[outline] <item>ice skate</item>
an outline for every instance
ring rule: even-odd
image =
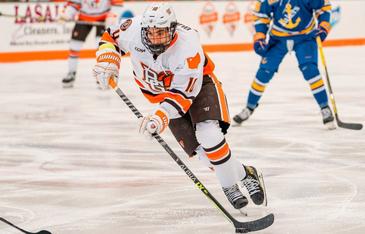
[[[248,204],[248,200],[247,199],[242,193],[239,189],[238,185],[236,184],[233,185],[233,186],[226,188],[222,188],[228,200],[232,205],[235,209],[240,209],[244,207]]]
[[[247,190],[252,200],[256,205],[260,205],[264,204],[266,207],[267,203],[266,201],[265,186],[263,180],[262,175],[257,173],[257,170],[252,166],[243,166],[246,172],[246,176],[245,178],[241,180],[242,186],[244,186]]]
[[[336,129],[336,127],[334,121],[334,117],[330,108],[328,107],[330,106],[327,106],[321,109],[321,113],[323,118],[323,124],[330,130]]]
[[[252,110],[248,108],[244,108],[242,111],[233,117],[234,122],[238,125],[239,125],[244,121],[245,121],[250,117],[253,112]]]
[[[76,72],[69,72],[63,80],[62,79],[63,88],[72,88],[75,81]]]

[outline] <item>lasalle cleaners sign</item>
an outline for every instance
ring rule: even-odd
[[[59,4],[55,3],[34,3],[25,4],[19,3],[21,4],[13,4],[11,14],[15,15],[12,22],[15,26],[11,32],[9,32],[10,37],[9,44],[10,48],[18,49],[23,49],[30,47],[42,49],[45,48],[58,48],[63,45],[66,48],[69,42],[73,24],[62,24],[57,22],[59,15],[65,7],[64,3]]]

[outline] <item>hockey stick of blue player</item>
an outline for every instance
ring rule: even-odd
[[[272,225],[274,221],[274,215],[271,213],[259,219],[251,221],[245,222],[241,222],[235,219],[215,198],[200,181],[193,173],[184,163],[173,151],[163,139],[157,134],[152,135],[180,167],[186,174],[194,183],[197,187],[210,201],[214,203],[218,210],[222,212],[225,217],[234,225],[236,233],[246,233],[261,230],[266,228]],[[143,115],[139,111],[117,85],[113,79],[109,79],[109,84],[129,108],[133,112],[137,118],[143,118]]]
[[[334,97],[332,87],[331,85],[328,71],[324,54],[323,49],[322,42],[319,36],[316,39],[318,45],[319,51],[320,56],[323,67],[324,67],[327,84],[330,96],[331,104],[332,102],[333,109],[335,116],[336,121],[338,126],[342,128],[350,129],[355,130],[361,130],[363,127],[363,125],[359,123],[346,123],[341,121],[338,116],[338,113]]]
[[[18,227],[5,219],[1,217],[0,216],[0,220],[9,225],[13,227],[26,234],[50,234],[52,233],[46,230],[42,230],[38,232],[35,233],[26,231],[23,229],[19,227]]]

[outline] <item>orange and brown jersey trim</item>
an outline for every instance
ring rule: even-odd
[[[111,5],[114,6],[123,6],[124,0],[111,0]]]
[[[80,12],[78,20],[80,21],[93,22],[101,22],[105,21],[110,10],[111,9],[108,9],[103,12],[97,13],[87,13],[82,11]]]
[[[144,96],[152,103],[161,103],[165,102],[169,104],[176,109],[181,116],[184,116],[185,114],[189,109],[193,102],[194,97],[188,97],[182,92],[178,90],[173,89],[163,92],[164,93],[155,94],[143,88],[143,86],[137,79],[136,81],[140,88]]]
[[[220,143],[215,146],[211,148],[204,148],[205,153],[206,151],[207,156],[212,164],[215,165],[219,165],[224,163],[229,160],[231,156],[231,152],[229,147],[228,144],[224,138]]]
[[[78,11],[81,9],[81,3],[79,2],[72,1],[68,1],[66,5],[67,7],[70,6],[74,8]]]
[[[208,55],[205,53],[204,52],[205,59],[203,69],[203,75],[207,75],[212,74],[215,68],[215,65]]]

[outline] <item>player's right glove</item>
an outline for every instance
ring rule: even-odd
[[[109,87],[109,78],[113,78],[116,84],[117,84],[119,74],[120,60],[121,60],[120,55],[116,50],[113,44],[109,43],[107,43],[100,46],[96,54],[97,63],[94,67],[93,72],[94,76],[98,82],[101,89],[108,89]]]
[[[266,55],[268,48],[269,47],[267,43],[266,42],[266,38],[265,34],[261,33],[256,33],[254,37],[254,49],[255,53],[263,57],[264,56]]]
[[[312,35],[312,38],[320,37],[321,41],[323,42],[326,38],[329,32],[331,27],[329,23],[325,21],[321,22],[317,29],[313,30],[310,34],[311,37]]]
[[[169,118],[167,112],[161,108],[156,109],[153,113],[142,118],[139,125],[139,133],[147,135],[153,134],[155,133],[160,134],[165,130],[169,123]]]

